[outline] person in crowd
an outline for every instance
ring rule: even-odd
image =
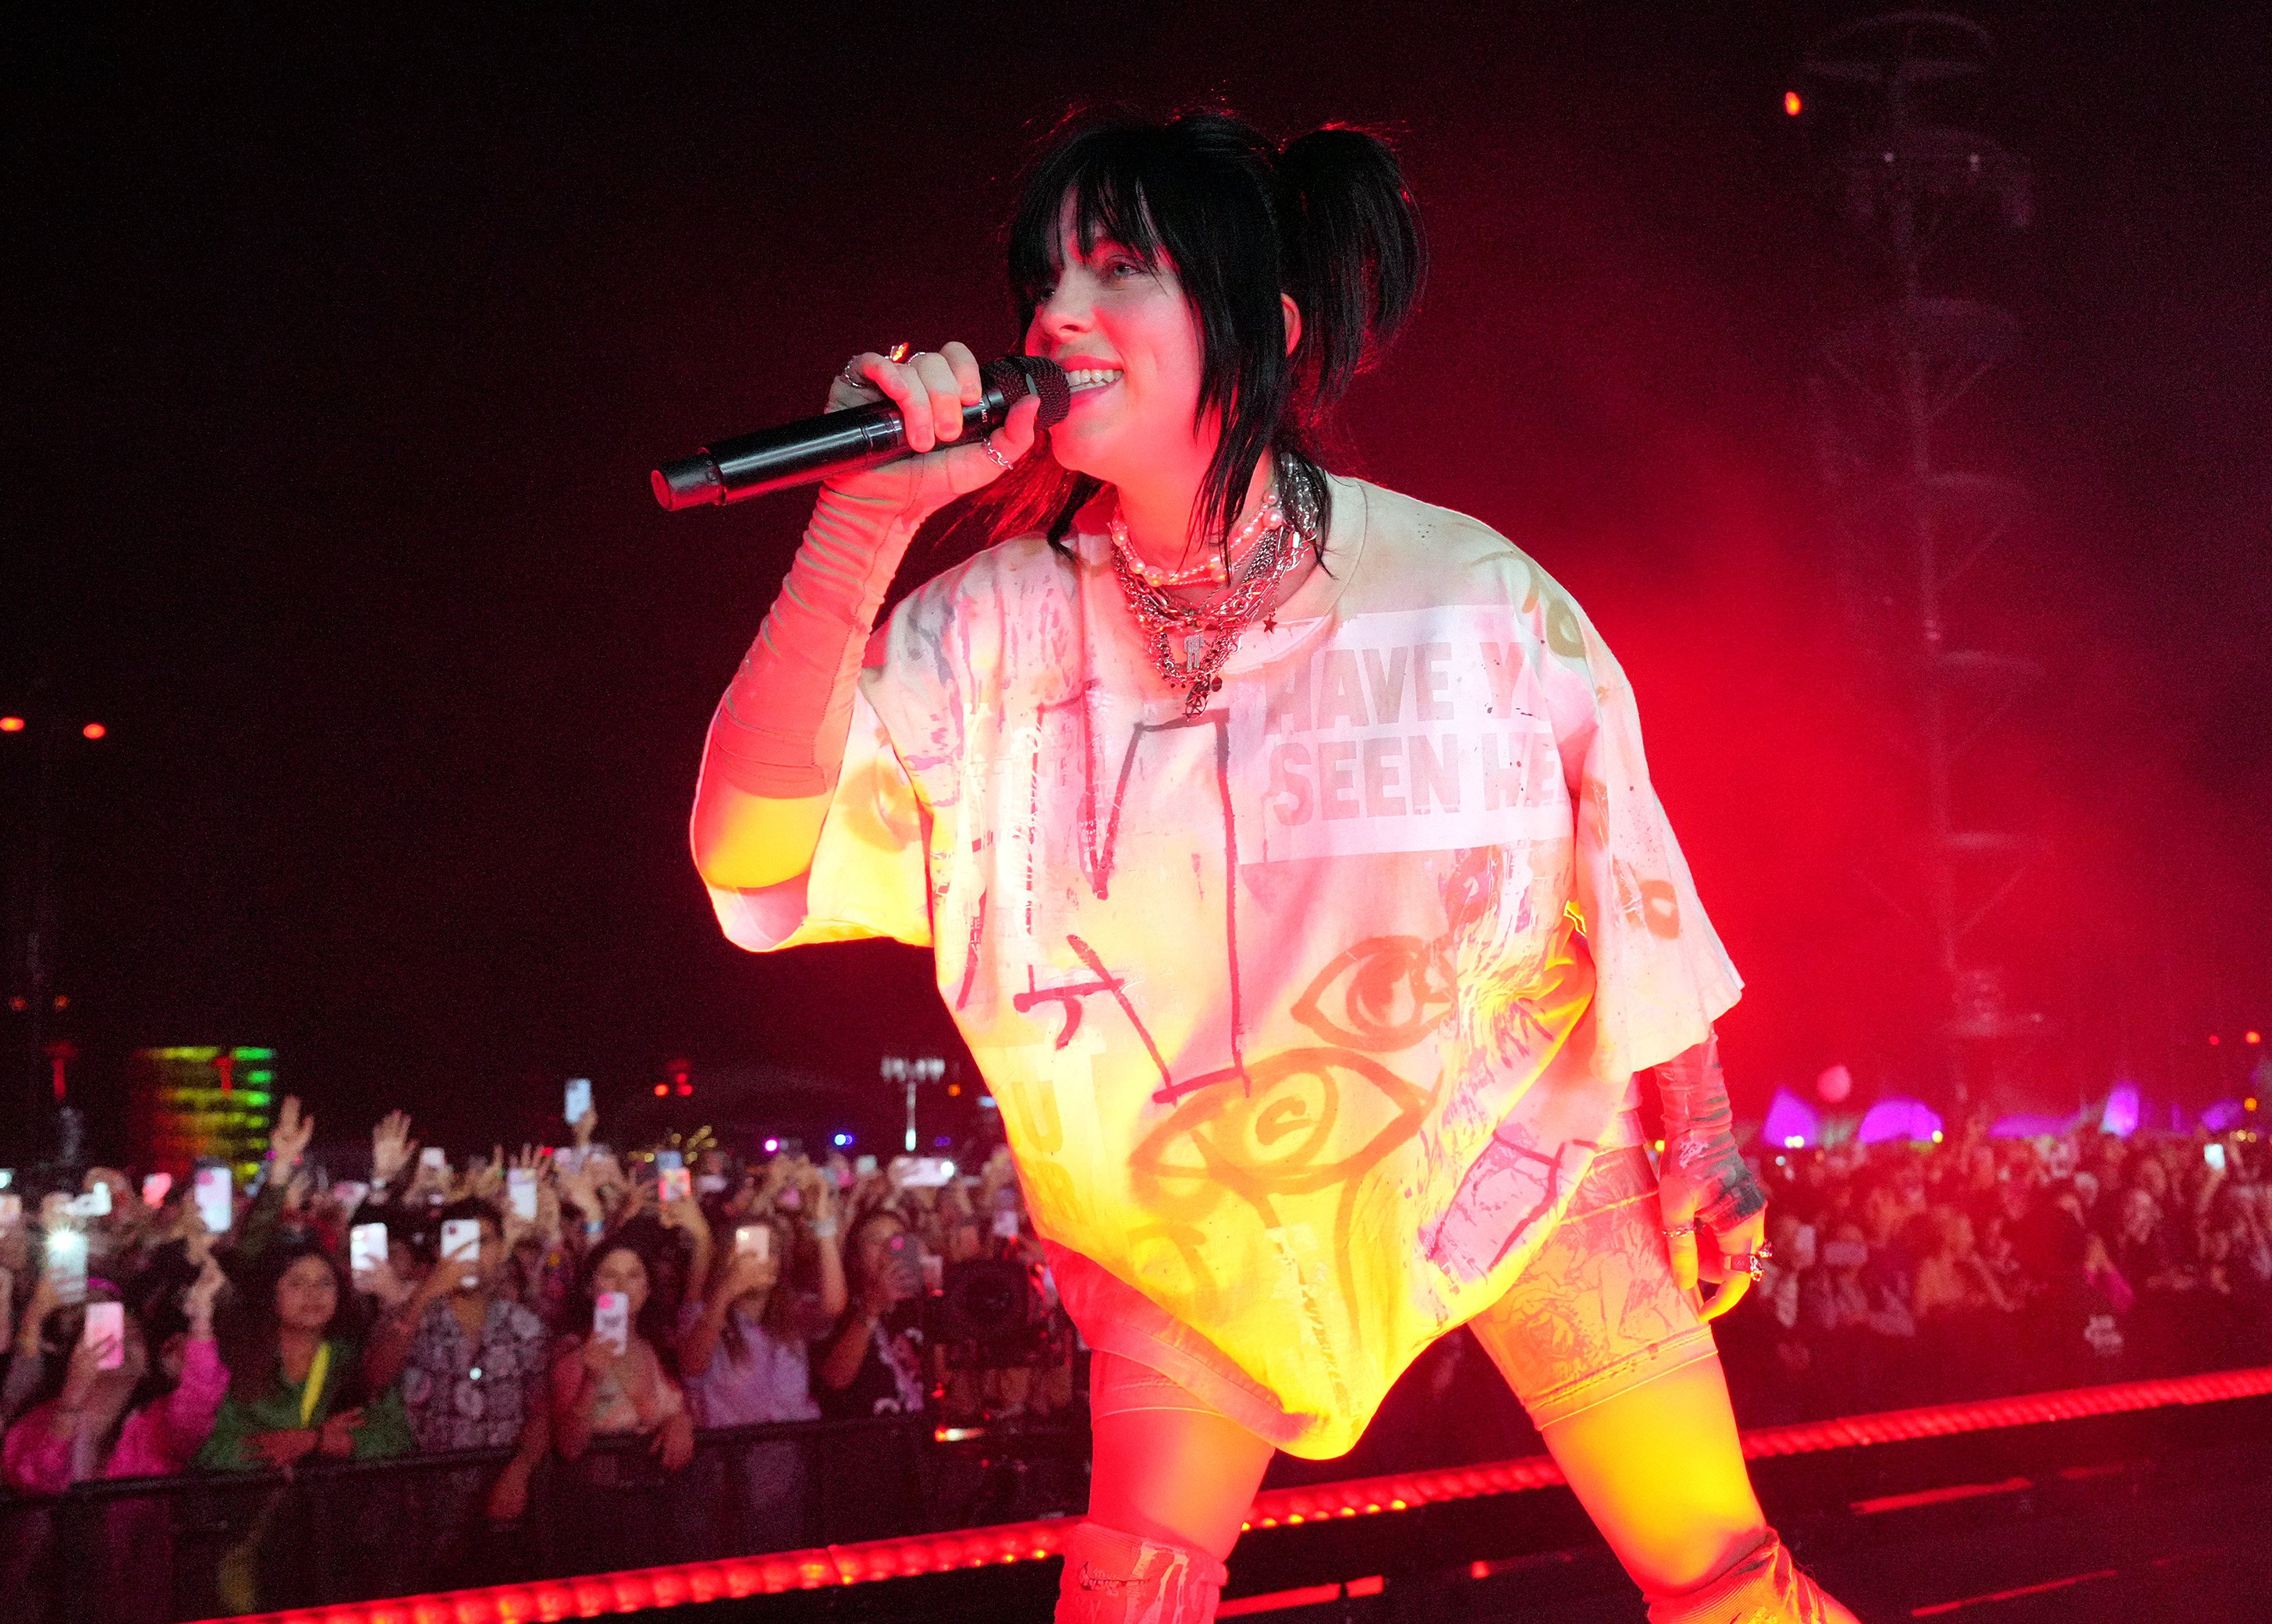
[[[518,1522],[526,1509],[531,1477],[549,1449],[549,1338],[542,1322],[526,1308],[497,1294],[516,1234],[497,1208],[479,1197],[467,1196],[440,1209],[437,1220],[446,1234],[452,1222],[476,1225],[476,1244],[441,1256],[400,1306],[379,1317],[365,1362],[365,1378],[375,1387],[399,1382],[411,1433],[422,1451],[510,1448],[515,1455],[486,1486],[485,1516],[493,1524]]]
[[[574,1328],[557,1345],[552,1369],[552,1434],[569,1490],[557,1504],[583,1559],[597,1566],[632,1566],[676,1560],[684,1528],[673,1481],[694,1456],[694,1428],[686,1398],[672,1370],[675,1344],[651,1239],[656,1225],[636,1220],[595,1244],[589,1257]]]
[[[390,1387],[373,1391],[359,1370],[360,1345],[352,1333],[352,1294],[336,1258],[317,1241],[280,1240],[256,1261],[242,1287],[241,1313],[223,1350],[231,1381],[210,1435],[193,1458],[198,1469],[225,1472],[287,1467],[310,1456],[366,1460],[407,1453],[414,1444],[399,1392]]]
[[[692,1424],[683,1391],[669,1367],[675,1343],[661,1298],[654,1292],[655,1268],[646,1249],[619,1234],[596,1247],[588,1264],[579,1330],[564,1337],[552,1366],[552,1421],[557,1453],[572,1463],[585,1458],[594,1439],[638,1436],[649,1439],[649,1452],[666,1472],[681,1469],[692,1456]],[[621,1297],[628,1328],[621,1347],[594,1330],[602,1297]],[[606,1481],[611,1473],[598,1469],[587,1473],[592,1482]],[[617,1463],[634,1457],[612,1456]]]
[[[680,1369],[698,1426],[718,1427],[817,1418],[820,1412],[811,1394],[809,1348],[847,1311],[848,1295],[833,1188],[818,1169],[807,1165],[795,1173],[801,1225],[777,1208],[771,1217],[746,1215],[714,1249],[714,1260],[700,1289],[682,1307],[678,1339]],[[817,1262],[817,1287],[806,1291],[784,1283],[786,1270],[808,1237]]]
[[[923,1287],[921,1243],[897,1211],[879,1207],[860,1219],[851,1233],[848,1262],[848,1304],[841,1321],[823,1344],[818,1395],[823,1412],[833,1419],[919,1412],[926,1408],[927,1376],[923,1335],[917,1313]]]
[[[166,1304],[150,1304],[161,1313],[124,1313],[121,1333],[91,1340],[81,1336],[68,1361],[67,1373],[56,1397],[30,1409],[8,1429],[4,1446],[5,1481],[19,1493],[53,1494],[90,1479],[166,1476],[183,1471],[212,1431],[228,1381],[213,1335],[213,1312],[225,1277],[210,1255],[177,1311],[183,1322],[177,1331],[162,1314]],[[123,1301],[109,1284],[90,1282],[90,1301]],[[146,1316],[154,1321],[156,1349],[145,1328]]]

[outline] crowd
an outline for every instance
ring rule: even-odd
[[[1995,1140],[1975,1122],[1943,1143],[1760,1153],[1753,1159],[1769,1190],[1772,1258],[1754,1294],[1723,1322],[1720,1339],[1743,1419],[1756,1425],[2272,1360],[2272,1158],[2252,1130],[2216,1136],[2086,1135]]]
[[[94,1168],[76,1188],[0,1192],[0,1308],[9,1356],[0,1393],[6,1486],[19,1495],[53,1495],[89,1479],[230,1473],[471,1449],[511,1454],[426,1480],[425,1521],[444,1531],[443,1547],[405,1567],[437,1583],[480,1567],[474,1550],[522,1519],[540,1469],[570,1484],[582,1551],[639,1550],[659,1484],[688,1467],[699,1429],[933,1412],[934,1420],[1047,1414],[1071,1404],[1072,1348],[1005,1151],[973,1174],[916,1158],[810,1160],[796,1144],[751,1163],[704,1138],[621,1155],[594,1142],[588,1114],[566,1147],[452,1161],[395,1112],[373,1129],[368,1181],[330,1181],[309,1155],[313,1119],[285,1099],[260,1175],[231,1199],[225,1225],[189,1184],[138,1192],[120,1171]],[[1014,1325],[945,1315],[959,1264],[1005,1275],[1030,1298]],[[761,1509],[793,1496],[794,1454],[769,1480],[742,1461],[738,1485]],[[223,1601],[255,1605],[262,1552],[250,1547],[221,1579]]]
[[[432,1547],[403,1569],[411,1585],[469,1576],[526,1516],[538,1473],[566,1485],[582,1561],[642,1549],[663,1486],[696,1459],[698,1433],[751,1424],[920,1414],[929,1426],[1073,1412],[1079,1346],[1056,1302],[1005,1151],[972,1173],[924,1159],[808,1158],[796,1144],[747,1161],[707,1139],[617,1153],[597,1143],[588,1114],[564,1148],[451,1160],[395,1112],[373,1129],[367,1181],[332,1181],[310,1156],[313,1120],[286,1099],[260,1175],[215,1214],[190,1187],[136,1188],[122,1172],[97,1167],[71,1188],[0,1191],[0,1421],[6,1486],[19,1497],[51,1496],[87,1479],[249,1473],[305,1462],[490,1451],[421,1480]],[[2272,1161],[2253,1135],[1991,1140],[1974,1126],[1943,1144],[1757,1152],[1753,1162],[1770,1191],[1772,1261],[1753,1294],[1720,1329],[1740,1416],[1753,1425],[2272,1359]],[[264,1514],[220,1563],[222,1601],[262,1605],[263,1544],[284,1538]],[[731,1489],[759,1511],[796,1495],[796,1455],[743,1456]],[[1408,1389],[1446,1392],[1446,1367],[1424,1360]],[[1383,1421],[1424,1434],[1409,1392]]]

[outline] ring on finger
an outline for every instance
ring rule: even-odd
[[[1691,1221],[1663,1228],[1662,1232],[1668,1240],[1694,1235],[1698,1226],[1696,1222]]]

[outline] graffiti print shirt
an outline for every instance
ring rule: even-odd
[[[808,874],[764,890],[712,892],[727,935],[753,950],[880,935],[931,949],[939,987],[998,1103],[1035,1223],[1058,1254],[1065,1300],[1090,1342],[1162,1367],[1285,1449],[1319,1457],[1350,1448],[1398,1374],[1428,1343],[1496,1300],[1551,1229],[1626,1099],[1633,1075],[1700,1041],[1740,990],[1648,780],[1633,700],[1619,667],[1574,603],[1528,558],[1479,522],[1361,482],[1336,479],[1326,558],[1267,628],[1250,628],[1207,711],[1189,719],[1141,646],[1092,510],[1060,550],[1032,537],[999,543],[911,594],[871,640],[840,779]]]

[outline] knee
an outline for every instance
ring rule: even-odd
[[[1056,1624],[1207,1624],[1213,1620],[1228,1569],[1211,1553],[1193,1546],[1134,1534],[1090,1520],[1077,1524],[1066,1537]]]

